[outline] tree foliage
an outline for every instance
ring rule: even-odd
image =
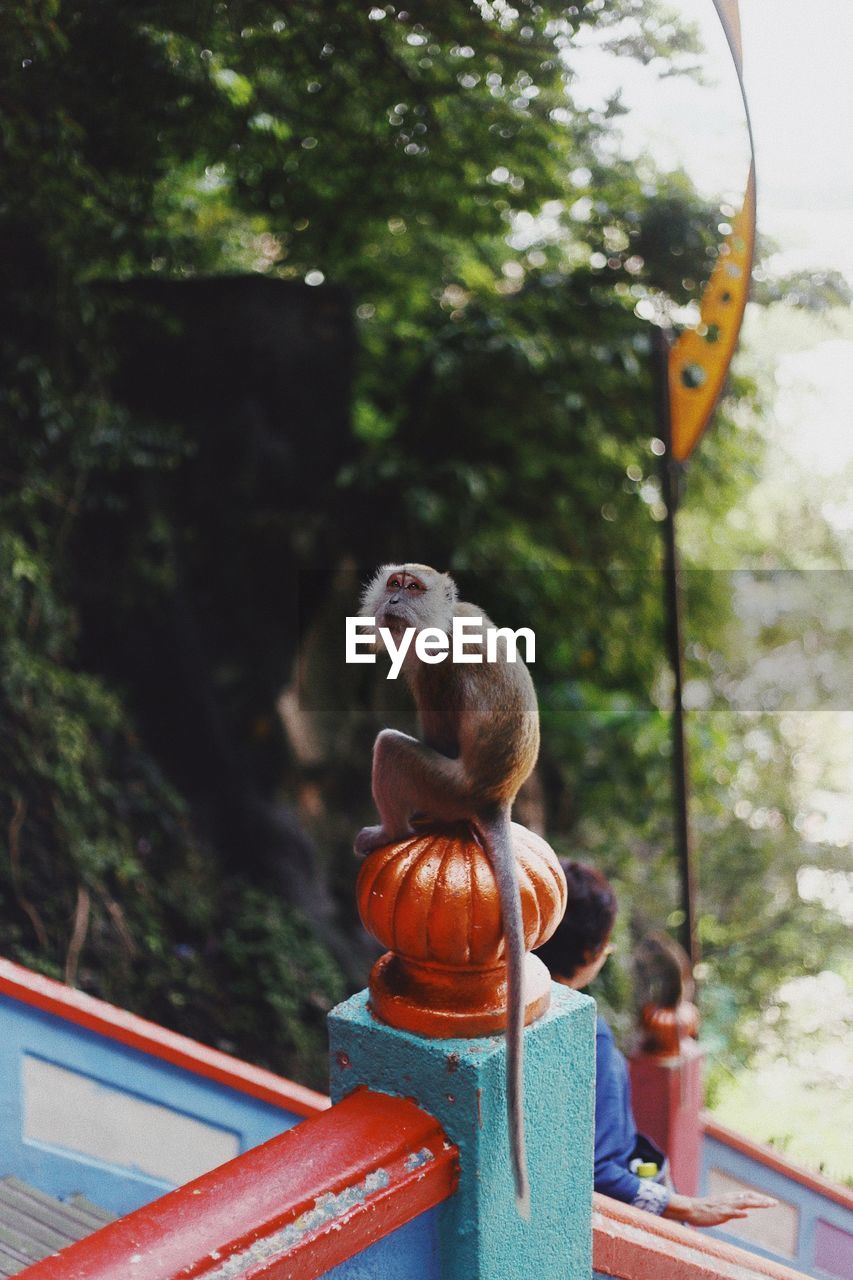
[[[408,7],[222,0],[214,5],[45,0],[8,7],[3,85],[2,282],[7,333],[0,387],[0,550],[3,560],[2,824],[8,843],[0,890],[9,952],[186,1031],[321,1082],[322,1010],[343,990],[339,967],[360,946],[348,909],[353,875],[347,844],[367,804],[367,754],[377,715],[392,695],[343,667],[333,641],[356,584],[338,571],[404,555],[446,566],[494,617],[537,628],[544,742],[537,813],[562,851],[593,857],[619,878],[635,930],[673,920],[666,699],[661,693],[660,492],[651,444],[655,426],[643,300],[668,308],[690,300],[714,263],[717,217],[682,175],[623,160],[613,139],[620,104],[595,113],[572,101],[571,40],[585,23],[613,28],[614,49],[688,71],[697,48],[691,33],[650,4],[467,3]],[[208,441],[179,415],[132,412],[117,393],[122,313],[141,304],[117,283],[237,274],[347,289],[359,330],[350,432],[331,446],[322,487],[292,463],[286,481],[268,477],[267,505],[252,513],[252,492],[206,468]],[[695,737],[704,873],[702,928],[720,990],[748,1009],[794,960],[803,913],[791,890],[796,844],[778,780],[787,859],[780,870],[773,831],[749,835],[750,893],[731,871],[746,855],[722,776],[731,736],[710,719]],[[237,841],[208,822],[212,790],[189,793],[150,731],[150,701],[94,643],[93,617],[125,636],[178,601],[199,621],[238,599],[237,619],[203,655],[224,731],[255,813],[289,803],[286,819],[246,826]],[[735,498],[757,455],[755,440],[725,417],[702,456],[695,485],[713,521]],[[298,631],[260,605],[319,567]],[[281,725],[274,703],[297,658],[306,702]],[[719,631],[721,598],[708,583],[689,602],[695,626]],[[749,930],[757,915],[776,929],[759,977]],[[339,912],[297,910],[300,875]],[[785,908],[767,917],[766,897],[781,876]],[[322,745],[300,750],[296,723]]]

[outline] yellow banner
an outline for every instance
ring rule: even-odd
[[[671,349],[669,360],[669,388],[672,456],[679,461],[685,461],[696,446],[717,404],[735,348],[748,296],[755,232],[755,175],[751,165],[743,206],[732,223],[700,303],[700,322],[697,328],[683,331]]]
[[[748,296],[755,241],[756,207],[755,161],[751,164],[743,203],[726,236],[712,274],[700,302],[700,322],[697,328],[683,331],[671,348],[668,366],[671,440],[671,455],[683,463],[691,454],[711,418],[721,393],[736,345]],[[743,94],[741,34],[737,0],[714,0],[735,64]],[[748,108],[744,92],[744,104],[749,128]]]
[[[742,54],[741,33],[738,0],[714,0],[715,6],[725,31],[738,72],[742,75]]]

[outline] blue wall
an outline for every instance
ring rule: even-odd
[[[26,1061],[53,1064],[136,1099],[166,1107],[177,1116],[187,1116],[235,1136],[235,1154],[248,1150],[296,1124],[301,1117],[178,1067],[5,996],[0,998],[0,1176],[14,1174],[47,1193],[60,1197],[79,1192],[115,1214],[124,1214],[173,1189],[174,1183],[153,1177],[133,1166],[133,1162],[115,1163],[81,1154],[45,1140],[36,1141],[25,1139],[23,1079]]]
[[[441,1280],[438,1230],[438,1218],[442,1205],[421,1215],[324,1274],[324,1280]]]
[[[710,1170],[715,1169],[792,1206],[798,1215],[794,1255],[779,1252],[755,1242],[748,1242],[738,1235],[735,1222],[711,1229],[711,1234],[823,1280],[850,1280],[850,1260],[853,1255],[853,1210],[823,1195],[817,1190],[706,1134],[703,1140],[701,1183],[703,1191],[707,1190]],[[758,1220],[760,1211],[752,1215]],[[824,1266],[819,1265],[818,1258],[822,1259]]]

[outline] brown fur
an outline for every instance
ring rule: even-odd
[[[500,896],[507,945],[508,985],[507,1058],[510,1143],[519,1211],[527,1217],[529,1204],[522,1115],[522,1061],[524,940],[515,859],[510,846],[510,810],[516,794],[535,766],[539,745],[538,709],[532,681],[523,661],[507,662],[505,640],[498,641],[498,662],[485,662],[485,634],[482,664],[454,664],[451,654],[435,666],[419,661],[412,643],[402,668],[416,703],[424,741],[388,728],[379,733],[373,752],[373,794],[382,825],[365,828],[356,839],[356,852],[363,854],[413,833],[414,824],[468,822],[485,849],[494,870]],[[477,607],[460,601],[452,578],[424,565],[406,564],[382,566],[364,592],[361,612],[397,635],[407,627],[437,627],[449,635],[454,617],[482,617],[483,632],[494,625]]]

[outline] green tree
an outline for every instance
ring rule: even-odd
[[[495,617],[536,626],[545,745],[541,773],[547,828],[561,849],[594,856],[621,879],[638,929],[675,909],[669,849],[666,709],[660,686],[659,486],[656,478],[647,329],[637,305],[685,303],[713,260],[717,217],[683,176],[621,159],[612,144],[618,101],[599,114],[572,101],[571,40],[585,23],[609,28],[622,53],[690,71],[696,42],[654,5],[541,3],[386,6],[260,3],[44,3],[9,7],[3,78],[2,284],[8,333],[0,382],[0,543],[8,592],[0,623],[5,682],[0,729],[8,855],[0,882],[10,952],[191,1033],[320,1082],[323,1010],[342,988],[338,965],[359,950],[351,913],[350,833],[367,806],[366,761],[383,693],[333,659],[332,637],[356,585],[337,571],[407,554],[446,566]],[[151,311],[125,282],[198,278],[243,273],[351,296],[359,343],[350,434],[333,446],[322,486],[296,471],[253,508],[253,490],[223,482],[229,458],[208,469],[204,430],[180,415],[131,413],[118,395],[124,319]],[[206,824],[204,797],[189,796],[150,734],[150,699],[120,678],[93,642],[92,612],[107,599],[116,636],[181,602],[202,636],[224,600],[253,601],[201,656],[251,811],[280,814],[229,839]],[[307,727],[323,744],[314,754],[282,731],[273,704],[297,657],[297,628],[263,605],[320,565],[319,585],[306,593],[298,660],[306,674]],[[703,453],[694,488],[718,515],[737,492],[732,464],[752,466],[755,443],[725,418]],[[719,628],[720,595],[707,583],[691,602],[691,615]],[[307,874],[324,906],[308,920],[294,905],[294,887]],[[696,776],[701,788],[726,744],[710,732]],[[731,973],[745,1009],[764,988],[745,970]],[[731,822],[719,808],[719,876],[724,879]],[[107,591],[91,582],[93,565],[110,566]],[[790,946],[767,962],[789,964]]]

